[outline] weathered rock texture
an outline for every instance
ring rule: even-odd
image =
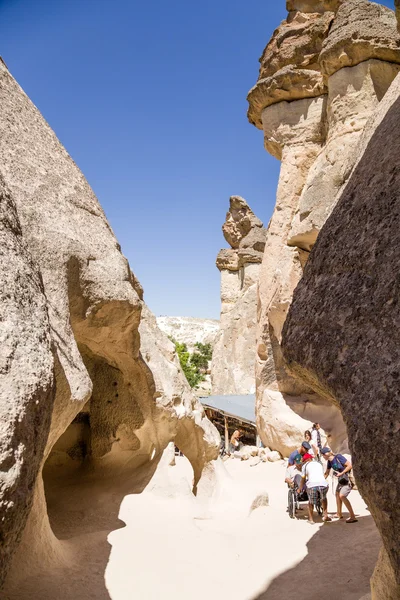
[[[202,409],[190,393],[170,346],[143,304],[141,287],[133,275],[98,202],[83,176],[36,108],[1,63],[0,68],[0,191],[2,251],[2,340],[0,382],[2,388],[0,438],[1,479],[0,498],[2,509],[0,548],[2,562],[1,575],[5,575],[10,557],[15,550],[34,496],[33,505],[9,577],[15,582],[37,568],[56,567],[61,558],[61,544],[51,530],[47,514],[41,470],[47,458],[58,476],[88,467],[94,478],[116,472],[127,480],[135,468],[148,465],[151,472],[168,443],[173,439],[186,451],[195,471],[195,487],[206,461],[218,455],[218,435],[203,416]]]
[[[154,397],[157,407],[161,408],[156,415],[156,424],[158,431],[163,433],[168,425],[169,430],[168,435],[191,462],[194,472],[194,484],[196,488],[206,464],[218,456],[219,448],[219,437],[215,428],[206,417],[203,406],[194,395],[180,367],[179,360],[175,352],[174,344],[170,341],[165,333],[160,330],[155,317],[144,304],[139,331],[141,338],[141,353],[154,378],[155,390]]]
[[[397,467],[400,461],[400,310],[398,298],[398,255],[400,223],[400,175],[397,158],[400,152],[400,75],[395,81],[366,128],[356,153],[357,163],[330,217],[321,232],[296,291],[284,328],[283,343],[285,357],[293,371],[321,394],[339,405],[346,421],[359,488],[371,511],[383,538],[384,547],[372,584],[373,599],[378,600],[400,599],[400,471]]]
[[[339,412],[334,405],[327,411],[327,402],[313,389],[291,375],[282,356],[281,343],[282,331],[295,288],[301,278],[304,266],[320,230],[336,203],[338,195],[348,179],[355,162],[356,150],[367,121],[374,112],[400,69],[400,40],[393,11],[366,0],[343,0],[343,2],[291,1],[287,3],[289,17],[278,28],[262,56],[259,81],[249,94],[249,120],[264,131],[265,148],[282,162],[275,210],[269,226],[260,279],[257,342],[257,413],[261,436],[265,444],[286,454],[299,442],[310,420],[319,421],[330,436],[329,441],[336,450],[347,451],[346,430]]]
[[[1,258],[0,313],[1,328],[0,361],[0,518],[0,559],[1,571],[8,562],[12,551],[19,541],[19,536],[24,526],[32,503],[34,486],[40,466],[49,429],[52,404],[54,395],[53,360],[46,300],[41,279],[24,242],[15,204],[0,176],[0,254]]]
[[[219,251],[216,264],[221,273],[221,311],[220,330],[215,342],[211,372],[213,394],[249,394],[255,392],[255,342],[257,297],[256,293],[259,274],[266,238],[266,230],[243,198],[234,195],[230,200],[230,208],[223,226],[224,237],[232,248]]]
[[[394,63],[400,63],[400,49],[397,31],[397,24],[392,10],[379,4],[364,0],[344,0],[327,38],[324,43],[320,58],[320,62],[323,72],[329,76],[344,67],[354,66],[366,60],[373,59]]]

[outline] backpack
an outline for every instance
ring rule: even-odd
[[[348,485],[352,486],[352,484],[350,478],[350,473],[351,471],[342,475],[340,475],[340,472],[335,469],[333,465],[333,461],[331,461],[332,467],[335,472],[339,473],[340,476],[338,477],[338,483],[340,486],[344,486]],[[334,462],[335,460],[343,467],[345,467],[345,463],[344,465],[341,460],[336,456],[335,455]]]

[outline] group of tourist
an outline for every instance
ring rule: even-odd
[[[305,433],[305,438],[300,447],[290,454],[285,480],[287,484],[295,489],[300,499],[308,499],[308,522],[314,524],[314,509],[320,501],[322,507],[323,515],[323,521],[328,522],[333,520],[328,514],[328,500],[327,496],[329,487],[327,480],[332,471],[337,480],[336,497],[337,511],[333,518],[343,519],[342,509],[344,504],[350,514],[345,523],[353,523],[358,522],[348,497],[352,489],[350,474],[352,467],[351,461],[341,454],[336,454],[328,447],[322,445],[319,423],[314,423],[311,433],[308,429]]]

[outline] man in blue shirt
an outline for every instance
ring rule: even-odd
[[[308,452],[311,448],[311,446],[308,442],[304,441],[301,446],[290,454],[288,462],[288,466],[291,466],[295,464],[295,459],[298,454],[302,455],[302,456]]]

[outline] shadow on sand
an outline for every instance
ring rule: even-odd
[[[125,527],[125,523],[119,519],[119,510],[124,497],[130,494],[141,494],[154,475],[159,460],[147,463],[133,472],[131,478],[126,476],[95,481],[84,476],[80,479],[75,476],[71,482],[66,481],[65,486],[60,487],[55,479],[52,486],[48,480],[46,492],[49,516],[54,532],[70,555],[74,554],[74,561],[65,572],[64,568],[58,573],[53,573],[55,580],[59,579],[61,587],[57,596],[50,596],[55,591],[54,586],[48,597],[40,596],[42,600],[53,600],[57,597],[61,600],[95,600],[111,600],[105,581],[105,573],[110,556],[111,547],[107,536],[113,531]]]
[[[51,552],[46,555],[48,559],[19,581],[17,585],[13,583],[0,593],[1,600],[110,600],[111,597],[106,587],[105,574],[110,557],[111,547],[107,537],[113,530],[125,527],[125,523],[118,518],[121,503],[127,494],[141,494],[154,474],[158,461],[153,461],[136,470],[131,478],[124,476],[117,478],[99,478],[88,476],[84,469],[75,472],[69,477],[52,477],[47,473],[45,477],[46,498],[50,523],[58,541],[56,543],[57,557],[53,559]]]
[[[322,598],[326,600],[359,600],[370,592],[370,580],[378,557],[381,541],[372,516],[358,517],[358,523],[348,524],[343,520],[324,524],[316,533],[307,544],[308,554],[297,566],[283,573],[274,580],[264,592],[253,600],[283,600],[287,598],[306,597],[310,600],[316,600]]]

